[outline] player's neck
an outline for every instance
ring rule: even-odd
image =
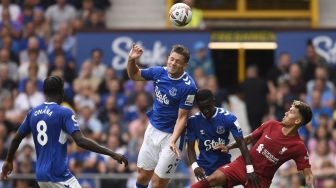
[[[282,133],[286,136],[296,136],[298,133],[296,126],[291,126],[287,127],[289,126],[284,126],[282,129]]]
[[[49,97],[45,100],[48,102],[53,102],[59,104],[63,101],[52,97]]]
[[[175,73],[177,74],[168,73],[169,75],[169,77],[176,79],[180,78],[183,74],[184,72],[180,73]]]

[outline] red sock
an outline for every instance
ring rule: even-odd
[[[198,182],[192,185],[191,188],[211,188],[209,182],[208,183],[207,179],[205,179],[203,180]]]

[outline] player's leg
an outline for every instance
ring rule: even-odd
[[[179,161],[176,156],[174,152],[169,148],[169,142],[172,134],[168,134],[161,140],[162,150],[159,157],[159,160],[155,169],[154,174],[152,179],[153,187],[154,188],[166,188],[169,182],[176,170]],[[182,145],[180,145],[180,140],[179,138],[177,142],[176,143],[178,147],[179,145],[178,149],[180,149],[180,154],[182,151]]]
[[[192,185],[191,188],[209,188],[217,186],[220,186],[227,187],[227,178],[223,172],[219,170],[216,170],[215,172],[205,179],[198,182]]]
[[[75,177],[73,177],[68,180],[64,182],[38,182],[39,187],[42,188],[81,188],[81,186]]]
[[[155,132],[155,128],[150,124],[149,124],[146,130],[143,143],[139,152],[137,164],[138,169],[138,173],[135,188],[147,188],[150,181],[153,175],[157,162],[158,162],[160,149],[154,142],[152,138],[156,138]]]

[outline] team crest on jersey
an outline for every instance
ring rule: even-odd
[[[216,133],[221,134],[223,134],[225,131],[224,126],[218,126],[216,132]]]
[[[173,87],[169,90],[169,94],[172,96],[176,96],[177,90],[175,87]]]
[[[288,150],[288,148],[284,147],[283,147],[279,153],[279,154],[283,155],[284,152]]]

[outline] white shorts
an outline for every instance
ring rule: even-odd
[[[38,182],[39,187],[42,188],[81,188],[81,186],[75,177],[73,177],[68,180],[63,182]]]
[[[143,143],[139,152],[138,160],[137,162],[137,166],[145,170],[154,170],[155,174],[159,176],[160,178],[165,179],[170,179],[174,173],[178,164],[178,160],[174,152],[169,148],[169,144],[172,134],[170,133],[163,132],[159,130],[154,127],[149,123],[146,130]],[[180,144],[180,137],[176,143],[181,153],[182,147]]]

